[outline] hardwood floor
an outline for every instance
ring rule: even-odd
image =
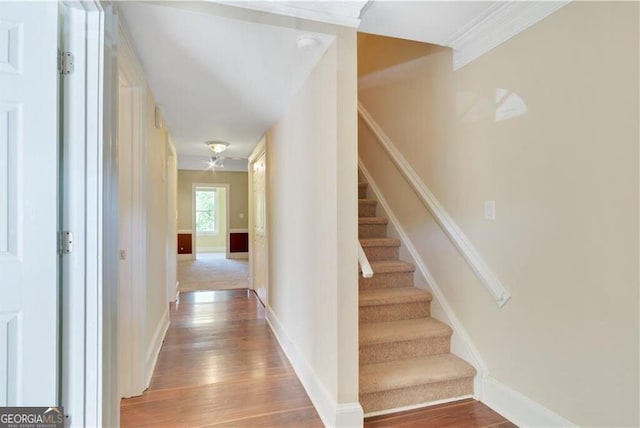
[[[121,400],[121,427],[197,427],[201,426],[268,427],[323,427],[322,422],[265,320],[264,310],[253,293],[247,290],[220,290],[181,293],[180,301],[171,308],[171,324],[163,345],[149,389],[142,396]],[[515,426],[474,399],[430,408],[371,418],[365,421],[365,427],[397,426],[404,427],[493,427],[506,428]]]
[[[427,408],[380,416],[365,419],[364,427],[370,428],[381,427],[398,427],[407,428],[412,427],[419,428],[439,428],[443,427],[454,428],[514,428],[518,427],[488,407],[472,398],[455,402],[433,406]]]
[[[264,310],[251,291],[244,290],[224,290],[181,293],[180,301],[171,310],[171,324],[161,351],[150,387],[142,396],[121,400],[121,427],[165,427],[228,426],[275,426],[322,427],[322,423],[307,395],[265,321]]]

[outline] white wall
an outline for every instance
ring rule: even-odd
[[[120,215],[121,229],[119,235],[121,255],[125,258],[120,260],[119,309],[119,333],[121,393],[126,396],[141,394],[149,383],[162,342],[169,323],[169,304],[171,289],[175,290],[176,204],[177,173],[175,157],[169,155],[175,153],[170,141],[168,129],[161,119],[159,128],[155,126],[156,103],[134,51],[128,42],[125,29],[121,27],[118,50],[119,67],[122,89],[118,149],[121,161],[119,175],[121,207]]]
[[[148,379],[154,367],[158,352],[168,324],[167,281],[166,271],[168,234],[167,208],[167,145],[168,141],[166,124],[162,123],[160,128],[156,128],[154,119],[156,106],[154,98],[149,87],[147,89],[146,115],[147,123],[145,171],[146,177],[145,195],[146,213],[146,309],[145,356]]]
[[[170,135],[167,133],[167,162],[166,166],[167,186],[167,207],[166,260],[166,269],[167,301],[171,302],[175,301],[177,292],[177,212],[177,154]]]
[[[329,425],[362,423],[362,411],[358,404],[357,196],[356,81],[355,32],[351,30],[339,30],[336,41],[332,44],[281,119],[267,134],[267,164],[269,251],[269,319],[303,383],[325,423]]]
[[[359,99],[466,234],[513,296],[500,310],[420,202],[363,125],[360,152],[366,164],[486,362],[490,377],[580,426],[638,426],[639,358],[638,198],[639,194],[638,133],[638,4],[618,2],[574,2],[454,73],[449,49],[431,47],[421,54],[409,46],[407,56],[380,65],[375,50],[369,50],[369,71],[362,76]],[[483,201],[496,200],[496,220],[483,220]],[[385,45],[385,52],[403,52],[405,41]],[[498,98],[504,89],[513,99]]]

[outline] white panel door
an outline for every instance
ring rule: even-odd
[[[264,152],[260,157],[256,159],[252,165],[253,203],[252,205],[254,210],[253,217],[253,255],[252,260],[253,264],[252,269],[254,290],[264,305],[266,306],[268,302],[267,276],[266,227],[266,181],[265,177],[266,171],[266,161]]]
[[[57,404],[58,348],[58,265],[57,246],[58,200],[57,48],[58,32],[58,6],[56,2],[0,2],[0,406],[14,405],[48,406]]]

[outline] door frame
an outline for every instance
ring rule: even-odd
[[[229,258],[229,238],[230,220],[229,216],[230,210],[229,204],[230,200],[230,185],[226,183],[192,183],[192,190],[191,194],[192,202],[192,246],[193,258],[197,260],[197,240],[196,217],[196,202],[195,193],[198,188],[225,188],[225,215],[226,219],[225,238],[225,250],[226,258]]]
[[[255,203],[253,195],[253,164],[264,155],[266,165],[268,158],[266,140],[268,136],[264,135],[257,144],[253,151],[248,158],[248,225],[249,247],[249,287],[255,291],[254,277],[255,271],[255,238],[254,234],[255,218]],[[264,282],[267,293],[266,301],[262,302],[265,307],[268,307],[269,284],[269,212],[268,207],[269,205],[268,194],[269,196],[268,181],[265,174],[265,193],[264,197],[265,209],[265,226],[264,271]]]
[[[61,400],[70,426],[116,426],[119,422],[119,399],[113,373],[117,373],[117,317],[112,313],[117,306],[117,277],[116,243],[112,237],[117,229],[117,215],[113,216],[113,196],[117,189],[117,148],[113,129],[114,119],[113,86],[116,45],[114,38],[117,19],[110,4],[93,0],[66,2],[60,7],[61,29],[60,48],[73,52],[75,65],[73,73],[61,77],[60,98],[62,131],[61,148],[62,152],[60,178],[63,191],[61,196],[62,228],[73,232],[74,251],[61,257],[61,288],[62,350]]]
[[[146,137],[147,85],[142,67],[139,63],[123,25],[118,26],[118,80],[121,72],[128,84],[125,88],[131,101],[131,116],[130,127],[131,143],[128,148],[118,142],[119,150],[130,149],[130,170],[128,175],[131,180],[131,211],[136,214],[131,217],[131,235],[125,248],[121,248],[119,243],[119,250],[124,250],[130,266],[129,283],[119,283],[118,314],[118,320],[123,321],[118,330],[118,357],[119,397],[128,397],[141,395],[147,386],[145,352],[143,348],[146,325],[146,291],[147,279],[146,262],[147,258],[146,219]],[[118,84],[118,91],[122,88]],[[117,192],[115,198],[119,197]]]

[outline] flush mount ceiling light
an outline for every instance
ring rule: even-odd
[[[210,150],[217,154],[219,154],[225,151],[229,145],[229,143],[217,141],[207,141],[205,144],[208,146]]]
[[[308,35],[301,35],[297,37],[297,44],[298,48],[303,49],[309,49],[319,44],[319,43],[318,39]]]

